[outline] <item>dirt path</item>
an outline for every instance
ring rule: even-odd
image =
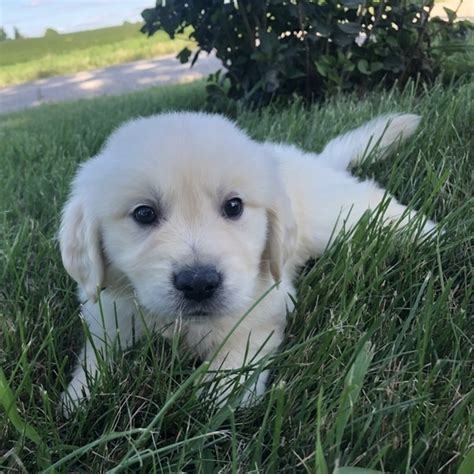
[[[458,9],[457,14],[458,18],[463,19],[468,19],[474,21],[474,0],[463,0],[462,3],[458,0],[436,0],[435,5],[432,11],[431,16],[437,16],[446,17],[446,12],[444,11],[444,7],[448,8],[454,11]]]
[[[45,103],[87,98],[105,95],[115,95],[138,90],[153,86],[189,82],[204,77],[220,68],[221,63],[215,56],[202,54],[196,64],[191,69],[189,63],[181,65],[174,55],[170,55],[151,60],[143,60],[69,75],[52,77],[0,89],[0,112],[5,113],[36,106]]]

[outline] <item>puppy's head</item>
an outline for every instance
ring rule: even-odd
[[[74,180],[70,199],[64,209],[60,234],[61,253],[65,267],[90,298],[95,299],[99,287],[108,286],[117,289],[128,285],[132,287],[141,305],[158,316],[214,316],[245,311],[254,303],[259,282],[270,274],[278,282],[286,257],[291,253],[295,235],[295,226],[290,204],[280,178],[277,163],[264,152],[263,146],[251,140],[228,121],[218,116],[190,113],[176,113],[135,120],[124,125],[111,136],[101,153],[83,165]]]

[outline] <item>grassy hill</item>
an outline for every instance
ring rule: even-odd
[[[119,63],[158,56],[177,52],[190,43],[186,35],[171,41],[166,33],[160,31],[150,39],[140,32],[140,23],[126,23],[119,26],[66,34],[50,34],[41,38],[30,38],[0,43],[0,87],[51,76],[56,75],[76,72]]]

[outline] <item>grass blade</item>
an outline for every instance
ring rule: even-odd
[[[344,385],[344,389],[340,399],[338,411],[336,419],[336,445],[339,449],[341,444],[342,438],[349,419],[353,412],[354,406],[357,402],[363,382],[373,357],[373,349],[369,340],[362,347],[349,370],[345,378]]]
[[[8,382],[2,368],[0,366],[0,404],[3,405],[7,418],[18,432],[32,441],[38,448],[37,460],[38,464],[42,469],[50,465],[50,458],[47,449],[47,447],[35,428],[26,422],[20,417],[16,402],[16,398],[8,383]]]

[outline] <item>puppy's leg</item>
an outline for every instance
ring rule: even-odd
[[[215,380],[212,389],[216,394],[217,403],[223,403],[236,384],[240,385],[249,384],[243,395],[240,405],[245,406],[251,405],[264,393],[268,376],[268,370],[263,370],[258,375],[248,367],[257,365],[262,358],[276,351],[282,340],[282,335],[274,335],[270,337],[270,333],[265,337],[257,337],[247,332],[247,337],[240,335],[232,335],[217,353],[212,354],[208,380]]]
[[[139,317],[134,318],[134,309],[132,301],[124,298],[113,299],[105,290],[101,296],[100,304],[86,303],[83,307],[82,315],[87,323],[89,331],[89,336],[79,356],[77,365],[73,373],[73,377],[66,390],[60,396],[60,409],[65,416],[70,416],[82,400],[89,398],[91,385],[98,378],[101,361],[110,362],[110,358],[117,343],[122,350],[133,344],[134,340],[143,334],[144,325]]]
[[[301,166],[302,172],[297,184],[291,184],[289,193],[295,205],[295,211],[298,227],[297,256],[304,260],[309,257],[320,255],[327,247],[331,239],[342,229],[348,230],[354,226],[366,212],[375,210],[385,199],[389,199],[384,210],[383,219],[386,224],[396,224],[401,227],[406,225],[417,216],[416,212],[399,203],[395,198],[387,195],[386,191],[380,188],[372,180],[360,181],[346,172],[329,169],[321,166],[317,163],[304,161]],[[435,226],[434,222],[424,219],[422,233],[427,234],[433,230]]]
[[[372,152],[377,159],[384,158],[397,142],[411,135],[417,127],[419,117],[411,115],[391,115],[376,119],[357,129],[331,141],[320,155],[306,153],[292,146],[265,144],[266,148],[276,157],[279,162],[287,193],[291,200],[298,227],[298,239],[295,263],[300,265],[307,258],[320,255],[326,248],[332,236],[336,235],[342,228],[349,229],[358,222],[365,212],[374,210],[389,196],[371,180],[361,181],[349,173],[345,168],[351,164],[359,161],[364,154]],[[384,213],[384,222],[405,225],[416,216],[416,213],[398,202],[391,196]],[[431,221],[426,220],[423,227],[423,234],[429,233],[436,225]]]
[[[200,353],[205,349],[209,349],[205,358],[210,361],[209,371],[204,380],[210,382],[209,391],[216,402],[222,404],[237,385],[246,385],[240,405],[247,406],[255,402],[264,392],[269,373],[268,370],[262,370],[257,366],[261,360],[272,353],[276,352],[283,339],[283,333],[284,323],[276,321],[267,320],[264,324],[256,324],[251,327],[249,323],[235,328],[229,336],[224,330],[217,329],[220,337],[214,340],[211,348],[200,348]],[[255,316],[258,322],[258,315]]]

